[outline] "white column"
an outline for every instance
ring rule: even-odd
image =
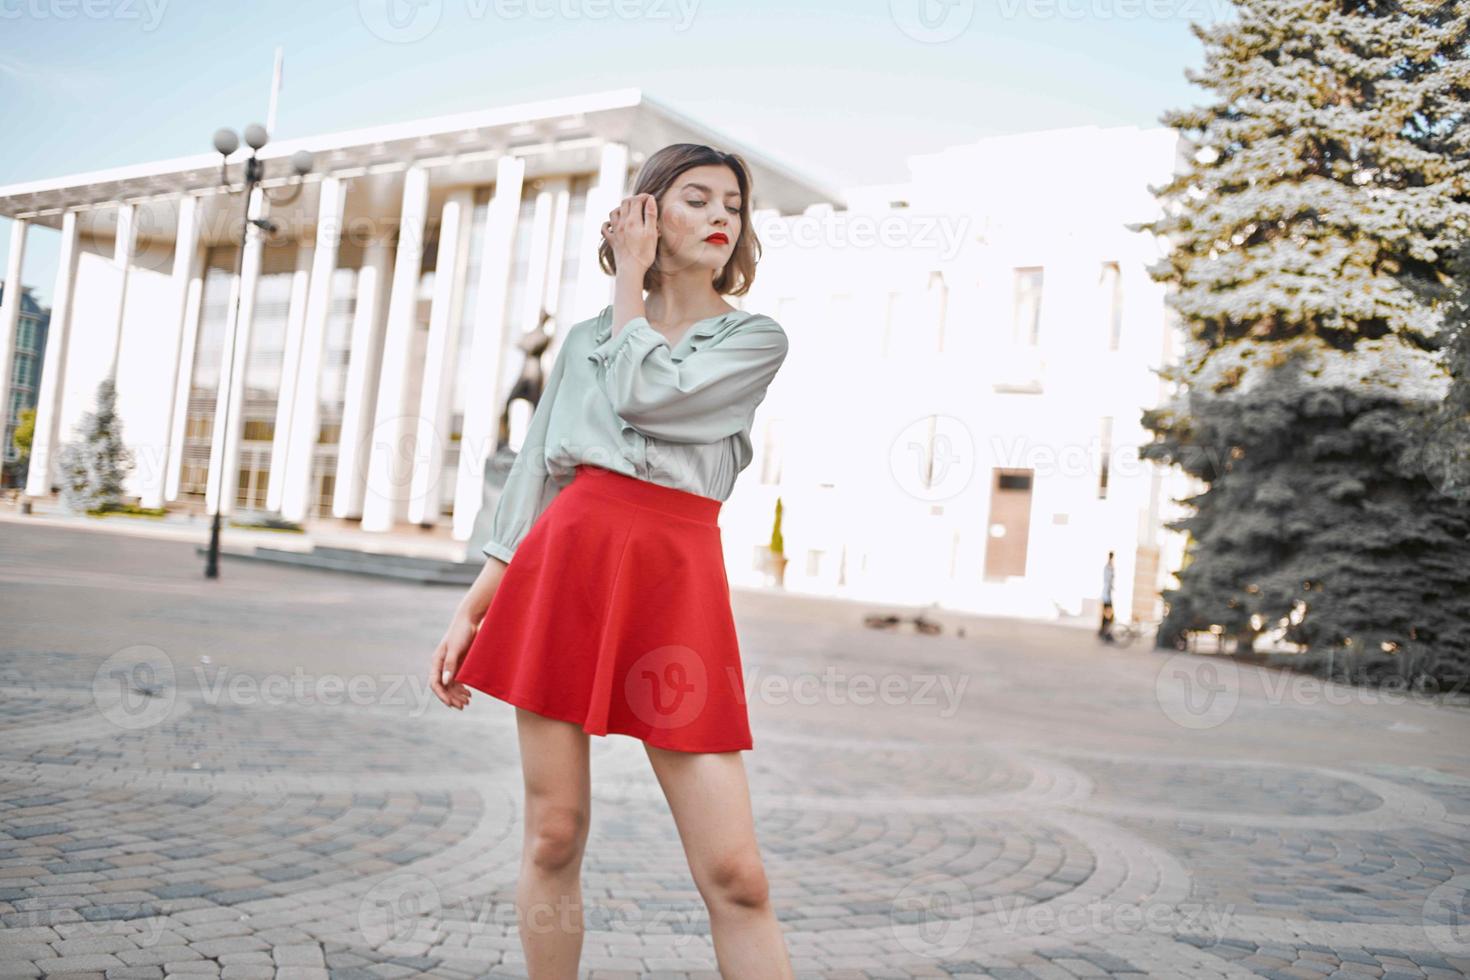
[[[109,377],[116,379],[121,347],[129,274],[136,250],[136,205],[125,203],[118,206],[116,230],[112,263],[119,273],[120,279],[116,309],[116,318],[108,341],[112,344]]]
[[[611,301],[613,279],[603,272],[597,260],[598,250],[602,240],[601,226],[607,215],[625,197],[628,180],[628,146],[620,143],[608,143],[602,147],[598,181],[587,193],[582,235],[575,310],[562,312],[573,322],[593,316]]]
[[[355,309],[349,351],[332,515],[339,519],[361,517],[365,483],[366,448],[374,413],[388,289],[391,278],[393,249],[390,242],[380,240],[367,243],[357,279]]]
[[[182,418],[187,412],[187,398],[197,326],[190,316],[191,299],[199,273],[198,222],[199,197],[187,194],[180,197],[176,227],[174,256],[170,285],[170,306],[162,312],[159,335],[159,350],[170,360],[164,374],[169,378],[168,394],[170,398],[163,424],[164,452],[160,472],[143,484],[140,505],[146,508],[162,507],[166,496],[172,500],[177,494],[178,472],[183,440]],[[186,393],[182,407],[177,393],[182,389]],[[170,485],[174,488],[171,496],[167,491]],[[196,298],[192,304],[197,312]]]
[[[513,311],[514,318],[509,328],[513,345],[518,344],[521,338],[540,327],[542,311],[553,312],[555,303],[550,310],[546,306],[546,295],[550,281],[552,244],[557,237],[554,223],[557,212],[564,213],[566,190],[565,180],[543,182],[543,187],[537,194],[532,213],[532,230],[530,238],[526,277],[522,290],[523,304],[519,311]],[[534,411],[527,403],[519,401],[511,409],[509,444],[519,451]],[[542,357],[546,366],[554,362],[544,351]],[[552,355],[559,354],[559,348]]]
[[[269,510],[281,513],[283,490],[286,483],[285,472],[300,382],[299,369],[302,358],[303,335],[307,316],[308,291],[312,283],[313,245],[299,241],[289,296],[282,365],[272,437],[271,475],[267,488],[266,505]]]
[[[13,353],[23,293],[22,288],[23,263],[29,223],[26,219],[18,218],[13,221],[4,287],[3,304],[0,308],[0,439],[5,436],[8,422]],[[4,450],[0,446],[0,467],[4,466]]]
[[[202,242],[196,242],[193,269],[188,282],[183,319],[183,332],[179,358],[180,368],[176,377],[171,418],[165,499],[173,503],[179,497],[182,463],[188,420],[188,405],[192,391],[192,376],[199,330],[208,246]]]
[[[474,209],[473,190],[468,188],[451,192],[442,209],[430,323],[421,385],[411,489],[408,504],[408,521],[418,524],[433,524],[439,516],[439,484],[449,432],[447,372],[454,357],[463,291],[462,286]]]
[[[73,288],[77,266],[78,244],[77,213],[70,210],[63,215],[61,244],[39,394],[32,450],[25,493],[34,498],[49,494],[53,481],[53,460],[58,445],[60,412],[66,366]]]
[[[469,377],[477,381],[466,391],[459,464],[457,468],[452,537],[456,540],[468,541],[482,502],[485,462],[493,453],[500,402],[499,380],[506,329],[505,311],[524,172],[524,160],[503,156],[498,163],[494,196],[489,204],[485,223],[470,353]]]
[[[547,273],[543,289],[542,307],[553,316],[555,328],[551,344],[544,355],[545,363],[551,365],[558,354],[567,329],[577,319],[570,310],[564,316],[559,307],[565,255],[567,250],[567,228],[571,197],[570,180],[560,178],[552,182],[554,200],[547,260]]]
[[[321,182],[316,238],[308,301],[306,307],[291,434],[284,458],[285,466],[281,478],[283,495],[280,506],[282,517],[299,523],[307,518],[315,492],[313,466],[320,425],[320,386],[323,358],[342,228],[345,202],[345,186],[340,178],[328,177]]]
[[[557,182],[545,181],[537,192],[531,215],[531,231],[526,276],[522,291],[523,301],[520,311],[511,311],[516,318],[511,325],[511,335],[516,338],[538,327],[544,304],[553,229],[552,221],[556,205]]]
[[[232,285],[230,306],[221,353],[220,379],[215,409],[206,497],[206,512],[228,515],[233,512],[237,491],[243,413],[241,404],[250,348],[250,332],[262,259],[262,232],[255,224],[248,224],[241,273]],[[261,191],[257,186],[246,205],[252,218],[265,217],[266,205]]]
[[[414,433],[405,403],[409,357],[411,353],[428,201],[428,176],[426,168],[413,164],[405,173],[398,241],[379,380],[379,388],[370,445],[361,528],[366,531],[388,531],[393,527],[411,480],[412,438]]]

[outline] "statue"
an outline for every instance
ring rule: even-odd
[[[543,308],[538,328],[523,335],[516,343],[524,358],[520,375],[512,387],[500,414],[496,428],[496,450],[486,456],[483,473],[481,504],[468,542],[465,561],[477,564],[484,560],[483,547],[490,534],[491,521],[510,470],[517,454],[509,448],[511,406],[518,398],[527,401],[534,412],[544,390],[546,376],[540,360],[554,336],[555,318]]]

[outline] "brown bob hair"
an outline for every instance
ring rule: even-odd
[[[645,161],[636,178],[633,195],[648,193],[659,203],[681,174],[694,167],[713,165],[728,167],[735,175],[741,197],[740,211],[741,229],[730,258],[713,280],[713,288],[721,295],[744,295],[752,286],[761,247],[751,223],[751,180],[747,166],[739,155],[724,152],[703,144],[677,143],[660,148]],[[617,271],[611,245],[603,238],[598,249],[599,266],[610,276]],[[645,275],[643,287],[648,293],[656,290],[660,273],[657,252],[654,262]]]

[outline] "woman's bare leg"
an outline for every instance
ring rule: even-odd
[[[662,749],[644,743],[654,771],[668,801],[698,890],[709,909],[712,935],[719,971],[724,980],[792,980],[793,973],[783,935],[770,901],[768,883],[756,839],[748,785],[741,752],[689,753]]]
[[[590,821],[589,735],[575,724],[546,717],[517,707],[516,714],[525,790],[525,827],[523,855],[515,893],[519,932],[531,980],[577,980],[584,930],[580,873]]]

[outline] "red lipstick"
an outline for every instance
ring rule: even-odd
[[[723,233],[719,233],[717,232],[707,237],[704,241],[717,244],[728,244],[728,237]]]

